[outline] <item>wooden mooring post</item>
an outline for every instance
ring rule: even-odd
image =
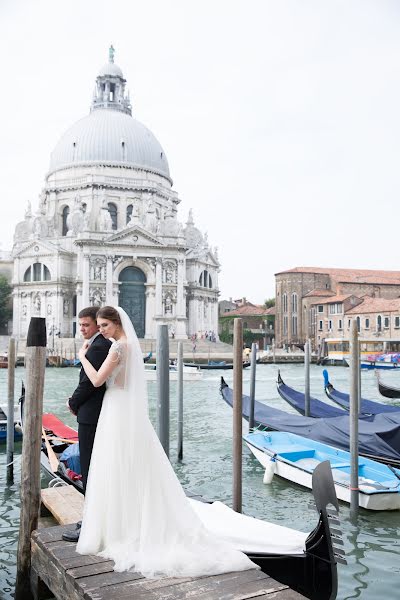
[[[12,484],[14,480],[14,471],[13,467],[14,453],[14,434],[15,430],[14,417],[14,401],[15,379],[15,339],[11,337],[9,341],[8,352],[8,398],[7,421],[7,438],[6,442],[7,456],[7,472],[6,476],[7,484]]]
[[[168,329],[168,325],[157,325],[157,332],[156,364],[157,382],[157,396],[158,418],[158,434],[161,443],[167,456],[169,457],[170,434],[169,429],[169,414],[170,410],[169,399],[169,350]]]
[[[234,364],[233,375],[233,509],[237,512],[242,512],[242,399],[243,357],[243,323],[241,318],[234,318],[234,353],[233,360]]]
[[[17,568],[15,600],[31,600],[32,596],[30,582],[31,554],[31,535],[33,530],[37,528],[40,505],[40,463],[43,399],[44,380],[46,356],[46,326],[44,318],[32,317],[29,325],[26,348],[26,381],[24,411],[24,426],[22,452],[21,479],[21,502],[19,536],[17,555]]]
[[[359,451],[358,446],[358,431],[359,409],[359,373],[360,369],[359,358],[359,345],[357,320],[353,319],[351,323],[350,340],[350,421],[350,460],[351,464],[350,479],[350,516],[351,520],[356,521],[358,516],[359,502],[358,460]]]
[[[255,397],[256,374],[257,350],[257,346],[255,342],[253,342],[251,352],[251,362],[250,385],[250,402],[249,425],[249,432],[254,429],[254,419]]]
[[[179,341],[178,343],[177,362],[177,389],[178,411],[178,448],[177,452],[179,461],[182,461],[183,457],[183,342]]]
[[[305,373],[305,416],[308,417],[310,416],[310,363],[311,347],[311,343],[309,339],[304,343],[304,351],[305,357],[304,355]]]

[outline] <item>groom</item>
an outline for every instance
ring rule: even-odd
[[[95,433],[104,395],[106,390],[106,385],[95,388],[87,376],[83,368],[80,369],[79,384],[67,402],[67,406],[73,414],[77,416],[80,458],[83,488],[85,493]],[[86,357],[96,370],[99,370],[107,356],[111,343],[99,333],[96,318],[98,307],[88,307],[81,310],[78,315],[80,332],[83,338],[90,344]],[[80,522],[75,530],[65,532],[62,537],[68,541],[78,541],[80,531]]]

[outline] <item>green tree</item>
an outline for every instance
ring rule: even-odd
[[[10,285],[7,280],[6,276],[0,274],[0,329],[4,330],[7,329],[8,322],[11,317],[12,312],[10,304],[10,298],[12,289]]]
[[[264,305],[265,308],[270,308],[275,306],[275,298],[270,298],[265,300]]]

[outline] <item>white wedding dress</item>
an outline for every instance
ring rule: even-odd
[[[115,561],[115,571],[135,570],[147,577],[163,576],[199,576],[257,568],[247,556],[206,529],[184,492],[163,449],[148,417],[146,383],[141,349],[130,319],[122,309],[118,308],[128,343],[114,342],[109,351],[114,353],[117,365],[108,381],[96,432],[88,480],[82,525],[77,551],[82,554],[97,554]]]

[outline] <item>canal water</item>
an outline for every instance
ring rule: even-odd
[[[171,461],[182,484],[188,489],[194,490],[209,498],[220,499],[230,504],[232,493],[231,433],[232,429],[232,411],[221,399],[219,392],[220,372],[205,372],[203,381],[184,383],[184,462],[178,465],[176,458],[177,409],[176,402],[176,384],[171,382]],[[365,600],[396,599],[400,597],[400,511],[392,513],[372,513],[361,510],[357,526],[350,523],[348,506],[342,503],[340,515],[348,566],[339,566],[339,599],[361,598]],[[263,469],[245,448],[243,450],[243,509],[247,514],[304,531],[310,531],[316,523],[316,513],[307,508],[312,493],[275,477],[271,485],[263,485]],[[20,443],[16,448],[15,485],[6,486],[6,446],[0,446],[0,599],[11,599],[15,579],[19,516]],[[46,372],[44,410],[56,414],[72,427],[76,421],[65,408],[65,399],[76,386],[79,370],[71,368],[60,369],[48,368]],[[277,365],[257,365],[256,398],[278,408],[293,412],[276,393]],[[287,384],[304,390],[304,369],[302,365],[281,365],[282,376]],[[340,390],[349,390],[349,369],[333,366],[330,371],[331,382]],[[322,367],[311,365],[311,394],[324,400]],[[373,372],[362,372],[363,397],[379,399]],[[156,415],[156,383],[148,382],[151,418],[154,424]],[[7,399],[6,382],[7,372],[0,369],[0,399]],[[400,387],[400,372],[382,374],[384,379]],[[16,390],[19,394],[21,381],[24,377],[24,368],[16,368]],[[249,391],[249,369],[244,374],[244,393]],[[223,373],[228,383],[232,384],[232,372],[227,371]],[[47,482],[43,476],[43,486]]]

